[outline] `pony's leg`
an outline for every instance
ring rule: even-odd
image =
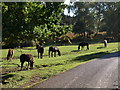
[[[11,54],[8,58],[8,61],[11,61]]]
[[[56,52],[54,52],[54,57],[56,57]]]
[[[11,55],[9,58],[9,61],[11,61]]]
[[[106,46],[107,48],[107,44],[106,42]]]
[[[10,56],[10,62],[12,60],[12,56]]]
[[[22,70],[24,62],[21,62],[21,70]]]
[[[89,50],[89,45],[87,45],[87,50]]]
[[[38,59],[39,57],[39,51],[38,53]]]
[[[48,54],[49,56],[50,59],[50,49]]]
[[[29,66],[30,62],[28,62],[27,69],[29,69]]]
[[[107,43],[104,43],[104,46],[107,47]]]
[[[82,46],[81,50],[83,50],[84,46]]]
[[[41,60],[43,57],[42,53],[41,52],[40,54]]]
[[[78,50],[80,50],[80,46],[78,46]]]
[[[11,61],[13,57],[13,53],[11,56]]]
[[[53,57],[53,52],[51,52],[51,57]]]

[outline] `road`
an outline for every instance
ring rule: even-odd
[[[120,52],[115,52],[117,53],[113,53],[105,56],[101,58],[96,59],[92,61],[88,62],[84,64],[82,64],[74,68],[62,73],[52,77],[49,79],[32,87],[33,88],[118,88],[119,84],[118,86],[118,82],[119,80],[120,81],[119,79],[118,81],[118,62],[120,56]],[[120,66],[120,63],[119,64]]]

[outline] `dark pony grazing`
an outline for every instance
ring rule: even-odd
[[[54,57],[56,57],[56,52],[58,52],[58,55],[61,56],[60,50],[57,47],[49,47],[49,57],[50,57],[50,54],[51,54],[51,57],[53,57],[53,52],[54,52]],[[51,53],[50,53],[51,52]]]
[[[13,49],[9,49],[8,52],[7,56],[7,60],[10,60],[11,61],[14,54],[14,50]]]
[[[28,70],[30,64],[30,69],[33,69],[34,59],[32,55],[30,54],[23,54],[20,56],[21,68],[22,71],[23,65],[25,61],[29,63],[28,64],[27,68]]]
[[[43,58],[44,48],[44,47],[39,44],[37,44],[36,47],[38,54],[38,59],[40,55],[41,60]]]
[[[79,51],[80,49],[80,45],[83,49],[84,46],[87,46],[87,50],[89,50],[89,44],[87,43],[81,42],[80,44],[79,42],[78,49]]]

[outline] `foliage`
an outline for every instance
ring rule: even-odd
[[[28,41],[35,40],[33,41],[42,40],[47,42],[52,41],[56,41],[58,37],[59,37],[66,34],[66,33],[70,31],[74,33],[82,34],[84,38],[83,39],[89,36],[94,33],[98,34],[98,32],[102,31],[106,31],[108,35],[108,36],[112,36],[117,37],[120,35],[120,19],[119,21],[120,15],[120,2],[75,2],[71,4],[68,6],[64,4],[61,2],[3,2],[2,5],[2,30],[3,30],[2,34],[3,38],[3,43],[4,41],[6,45],[17,45],[26,41]],[[75,16],[71,17],[70,14],[66,15],[63,14],[65,8],[68,8],[68,13],[73,12]]]
[[[106,27],[107,31],[106,29],[107,33],[111,36],[112,34],[114,37],[118,37],[118,35],[120,32],[120,20],[119,22],[120,16],[120,2],[115,3],[115,2],[111,3],[108,3],[106,7],[107,7],[107,11],[104,12],[104,20],[106,24]]]
[[[61,20],[63,11],[66,6],[61,2],[4,2],[2,3],[3,21],[2,25],[3,27],[3,41],[6,42],[4,43],[9,45],[15,43],[22,43],[23,41],[27,41],[39,39],[44,39],[48,38],[48,37],[53,39],[54,38],[63,34],[72,29],[69,29],[69,26],[65,25],[61,25]]]
[[[93,30],[93,24],[92,20],[93,22],[93,18],[92,14],[89,9],[90,9],[90,4],[88,3],[80,2],[76,2],[76,4],[75,2],[73,6],[71,6],[71,10],[73,11],[75,15],[74,18],[74,23],[75,23],[73,27],[73,32],[77,33],[81,33],[90,32],[90,30]]]
[[[62,35],[58,38],[61,40],[68,40],[66,39],[71,40],[72,40],[76,38],[78,35],[79,34],[76,34],[72,32],[69,32],[64,35]],[[81,36],[79,36],[79,37],[80,37]]]
[[[110,37],[111,36],[118,37],[118,36],[120,32],[119,21],[120,11],[119,13],[120,6],[120,2],[76,2],[74,3],[68,7],[68,13],[73,12],[74,14],[74,16],[69,19],[71,17],[68,17],[68,19],[73,21],[70,23],[74,22],[73,27],[73,32],[78,33],[83,33],[84,35],[84,37],[86,37],[85,33],[86,31],[89,35],[90,34],[94,32],[98,33],[100,31],[106,31]],[[67,21],[66,23],[68,23]]]

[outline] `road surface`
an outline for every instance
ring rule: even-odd
[[[115,52],[117,53],[113,53],[105,56],[101,58],[96,59],[92,61],[88,62],[84,64],[82,64],[76,67],[65,72],[52,77],[49,79],[41,83],[37,84],[31,88],[118,88],[119,84],[118,86],[118,81],[119,81],[118,78],[118,63],[120,55],[120,52]],[[119,64],[120,66],[120,63]]]

